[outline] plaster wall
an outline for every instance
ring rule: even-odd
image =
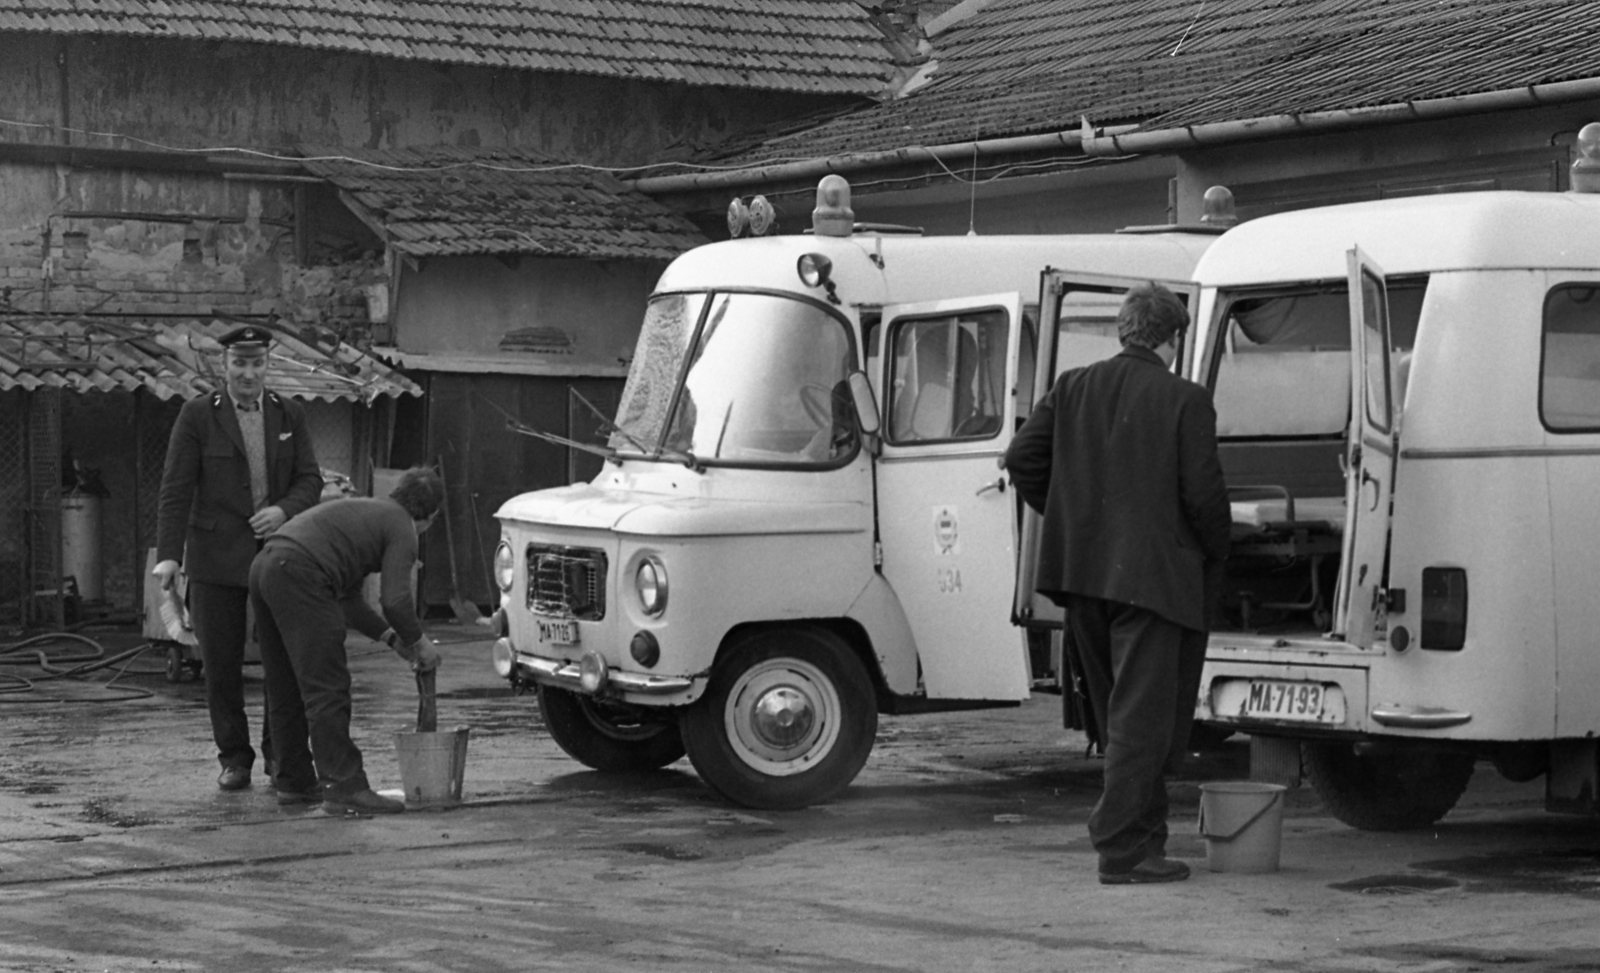
[[[0,33],[0,103],[8,106],[4,117],[27,125],[0,124],[0,137],[11,141],[56,142],[55,125],[121,135],[178,148],[237,146],[279,150],[300,146],[390,148],[437,145],[521,147],[601,165],[624,166],[682,156],[734,134],[841,102],[819,96],[623,80],[586,75],[492,69],[268,45],[228,42]],[[74,135],[76,144],[150,149],[137,141],[117,142]]]
[[[492,257],[443,257],[424,260],[413,270],[408,262],[400,272],[400,294],[394,309],[398,348],[404,352],[467,355],[498,355],[508,333],[528,328],[557,329],[571,342],[564,350],[522,354],[528,361],[558,367],[602,366],[614,371],[633,355],[644,303],[665,265],[643,261],[592,261],[575,259],[526,257],[505,261]]]

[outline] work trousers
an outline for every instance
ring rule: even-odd
[[[1087,821],[1091,840],[1099,854],[1101,871],[1112,872],[1130,869],[1147,857],[1165,855],[1168,807],[1164,775],[1179,765],[1185,752],[1204,658],[1206,635],[1184,628],[1148,610],[1118,602],[1070,594],[1064,597],[1067,621],[1076,645],[1094,717],[1104,746],[1103,793]]]
[[[190,581],[187,590],[190,615],[201,654],[210,717],[220,765],[251,769],[257,754],[252,746],[243,688],[243,669],[247,630],[248,589],[241,586]],[[272,732],[265,714],[267,704],[264,698],[261,757],[268,762],[273,761]]]
[[[268,713],[278,745],[278,789],[307,792],[320,780],[326,798],[339,798],[370,789],[361,754],[350,735],[352,705],[351,682],[345,647],[347,625],[335,591],[322,568],[295,547],[270,542],[251,564],[250,595],[257,614],[258,635],[271,707]]]

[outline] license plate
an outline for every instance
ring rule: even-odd
[[[577,645],[580,641],[579,625],[575,619],[557,619],[535,618],[539,642],[560,645]]]
[[[1329,722],[1325,714],[1325,688],[1321,683],[1272,680],[1250,680],[1243,702],[1242,716],[1313,722]]]

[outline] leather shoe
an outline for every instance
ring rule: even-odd
[[[315,804],[322,803],[324,799],[324,787],[318,782],[305,789],[291,788],[278,788],[276,798],[278,805]]]
[[[399,813],[405,810],[404,802],[384,797],[368,789],[353,793],[336,796],[325,796],[322,807],[325,812],[338,815],[347,814],[380,814]]]
[[[1100,871],[1099,876],[1100,883],[1109,885],[1130,884],[1147,884],[1182,881],[1190,877],[1190,868],[1182,862],[1159,856],[1150,856],[1130,869],[1119,871]]]
[[[249,767],[239,766],[225,766],[220,773],[218,780],[219,788],[226,791],[235,791],[244,789],[249,787],[251,783],[251,772]]]

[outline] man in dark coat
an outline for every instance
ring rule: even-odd
[[[159,498],[155,576],[170,590],[181,567],[187,576],[189,608],[202,656],[211,723],[222,769],[218,785],[226,791],[249,787],[254,756],[244,702],[242,665],[247,640],[248,569],[263,540],[290,518],[319,502],[322,480],[302,406],[265,389],[271,331],[252,324],[234,329],[218,339],[224,350],[225,389],[185,402],[170,436]],[[269,728],[263,725],[262,756],[270,765],[273,758]]]
[[[1178,337],[1189,322],[1183,305],[1172,292],[1154,283],[1131,288],[1117,318],[1122,350],[1116,357],[1064,373],[1019,431],[1006,454],[1006,467],[1023,500],[1044,515],[1037,590],[1064,607],[1104,746],[1104,791],[1088,822],[1103,884],[1179,881],[1190,874],[1185,864],[1165,858],[1167,803],[1163,774],[1182,757],[1193,713],[1206,641],[1207,581],[1229,554],[1230,511],[1217,451],[1215,410],[1208,390],[1171,373]]]
[[[445,496],[442,480],[429,468],[408,469],[388,499],[352,498],[329,501],[293,521],[269,538],[250,569],[250,594],[257,616],[269,711],[280,760],[279,804],[318,803],[331,813],[391,813],[404,811],[404,804],[371,791],[361,752],[351,738],[352,693],[345,643],[349,627],[387,643],[419,672],[434,670],[441,659],[418,621],[411,584],[421,534],[430,524]],[[363,600],[363,580],[372,573],[381,573],[381,616]]]

